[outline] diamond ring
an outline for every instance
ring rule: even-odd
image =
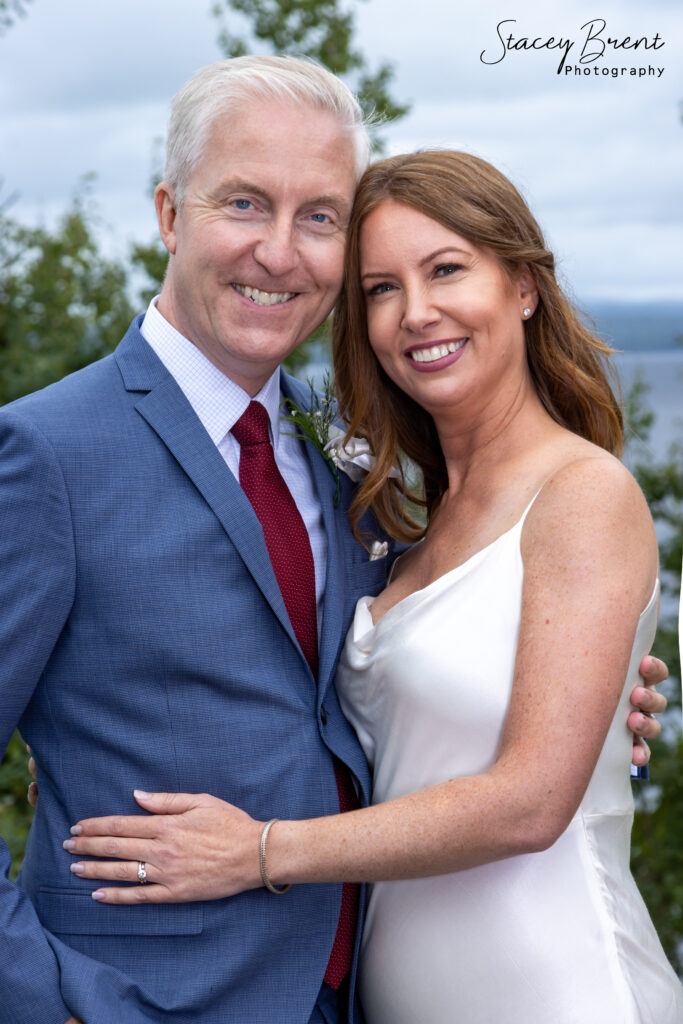
[[[138,865],[137,876],[138,880],[141,885],[147,884],[147,874],[146,869],[145,862],[139,862]]]

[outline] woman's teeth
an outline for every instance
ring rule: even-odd
[[[465,343],[469,339],[463,338],[456,342],[450,342],[447,344],[435,345],[429,348],[417,349],[411,351],[407,354],[416,362],[432,362],[440,359],[459,350]]]

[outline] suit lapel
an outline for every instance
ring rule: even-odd
[[[325,594],[320,643],[320,658],[319,685],[322,698],[336,666],[336,658],[342,631],[345,598],[343,550],[339,534],[345,513],[341,506],[335,509],[334,502],[336,483],[326,464],[311,445],[309,457],[320,501],[327,541],[327,556]]]
[[[168,449],[215,514],[274,613],[294,644],[298,647],[266,547],[262,529],[250,503],[199,420],[183,392],[134,325],[128,332],[115,354],[127,391],[145,391],[135,403],[138,411]]]
[[[344,554],[340,536],[340,528],[344,526],[345,507],[334,508],[336,482],[326,462],[311,442],[303,445],[312,473],[321,509],[327,542],[326,581],[321,633],[319,640],[319,700],[322,700],[336,665],[336,659],[343,627],[344,603]],[[283,373],[282,378],[282,390],[285,395],[294,399],[301,408],[307,408],[309,403],[309,388]]]

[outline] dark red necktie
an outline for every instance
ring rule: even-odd
[[[232,432],[240,446],[239,481],[261,524],[273,568],[293,630],[314,676],[317,681],[318,663],[317,627],[314,563],[307,530],[301,515],[275,461],[269,437],[267,411],[260,403],[252,401],[243,415],[233,427]],[[351,962],[357,917],[359,893],[356,885],[344,884],[338,927],[324,979],[332,988],[337,989],[348,972]],[[335,757],[335,771],[341,812],[353,809],[359,805],[348,770]]]

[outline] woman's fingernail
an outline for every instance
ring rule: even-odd
[[[105,895],[104,890],[97,890],[91,893],[92,899],[99,901],[104,899]]]
[[[68,851],[72,851],[75,846],[75,841],[71,839],[68,839],[63,842],[63,848]]]
[[[135,789],[134,792],[134,796],[137,798],[146,799],[150,798],[150,794],[144,791]]]
[[[79,875],[84,872],[84,865],[78,862],[70,864],[70,871],[75,874]]]
[[[70,828],[70,833],[73,835],[80,835],[82,832],[82,827],[79,825],[75,825]]]

